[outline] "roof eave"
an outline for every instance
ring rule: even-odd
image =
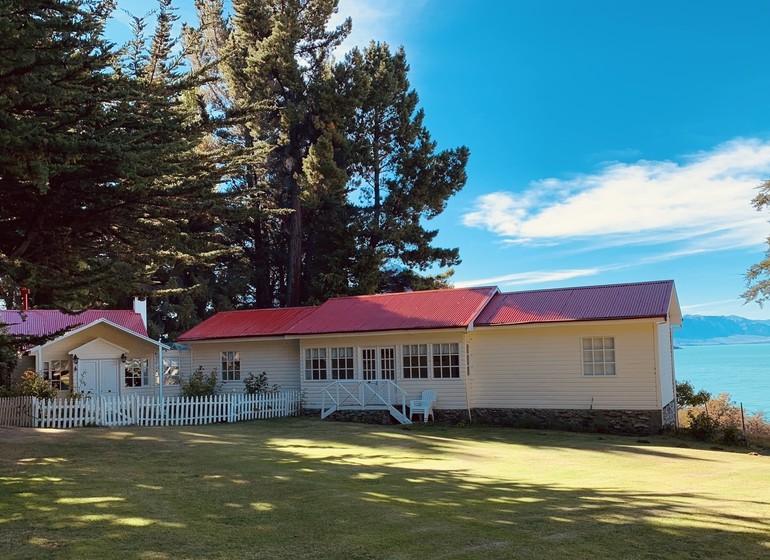
[[[621,322],[625,323],[634,322],[649,322],[655,320],[668,320],[666,315],[657,315],[641,316],[617,317],[591,318],[572,319],[544,320],[509,323],[495,323],[477,324],[474,328],[522,327],[533,326],[575,325],[582,323],[608,323]]]
[[[393,335],[413,333],[416,331],[423,332],[464,332],[466,325],[431,327],[416,327],[396,329],[375,329],[355,331],[340,331],[317,333],[290,333],[286,335],[286,339],[317,338],[347,337],[350,336],[374,336]]]
[[[31,348],[26,351],[30,353],[36,352],[45,348],[52,344],[60,341],[99,324],[105,324],[164,349],[165,350],[170,350],[170,346],[163,344],[137,332],[117,324],[105,318],[101,318],[94,321],[82,325],[72,330],[68,331],[62,335],[44,343]]]
[[[192,343],[211,343],[234,342],[263,341],[276,341],[285,339],[287,335],[279,334],[280,335],[271,334],[269,335],[253,335],[231,336],[196,338],[178,338],[177,342],[189,344]]]

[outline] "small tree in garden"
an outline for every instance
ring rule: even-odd
[[[32,396],[43,399],[52,399],[58,397],[58,390],[53,387],[39,374],[33,371],[24,371],[21,383],[17,390],[17,394],[21,396]]]
[[[189,380],[180,377],[179,382],[184,396],[189,397],[209,396],[215,394],[218,382],[215,370],[206,376],[203,370],[203,366],[198,366],[195,372],[191,375]]]
[[[707,391],[695,391],[689,382],[677,383],[677,402],[681,412],[679,419],[682,426],[696,439],[704,441],[714,441],[730,445],[745,444],[747,438],[765,445],[770,437],[770,426],[761,411],[746,415],[740,407],[733,402],[728,393],[722,393],[713,398]]]
[[[700,407],[705,405],[711,397],[711,394],[704,390],[696,392],[689,380],[676,384],[676,395],[677,405],[679,409],[687,407]]]
[[[269,385],[266,372],[263,372],[257,375],[250,373],[244,380],[245,389],[247,394],[256,394],[273,393],[279,391],[281,387],[276,384]]]

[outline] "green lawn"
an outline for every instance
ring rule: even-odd
[[[305,558],[342,560],[358,558],[531,558],[536,560],[607,558],[770,558],[770,456],[682,447],[677,439],[621,437],[490,428],[423,426],[410,428],[326,422],[308,418],[192,427],[41,431],[0,428],[0,558],[155,559]]]

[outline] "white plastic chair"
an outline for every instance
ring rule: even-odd
[[[424,390],[422,394],[421,398],[417,400],[410,400],[409,404],[410,412],[410,422],[412,419],[414,414],[423,414],[423,422],[427,422],[429,416],[432,416],[435,422],[435,417],[433,411],[433,405],[436,400],[436,390]]]

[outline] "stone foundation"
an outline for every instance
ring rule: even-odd
[[[544,429],[621,434],[646,435],[659,433],[662,429],[661,410],[592,410],[570,409],[473,409],[473,423],[524,428]]]
[[[673,400],[665,406],[662,411],[662,422],[664,428],[676,428],[678,425],[678,410],[676,400]]]
[[[341,410],[331,414],[326,420],[334,421],[389,425],[391,424],[400,424],[387,410]],[[316,417],[320,416],[320,409],[304,409],[304,414],[308,416],[312,416]]]
[[[472,424],[535,429],[550,429],[572,431],[638,435],[648,435],[660,433],[664,425],[660,410],[592,410],[570,409],[501,409],[485,408],[471,410]],[[342,421],[379,424],[398,424],[397,420],[384,410],[367,411],[349,410],[336,412],[327,418],[336,421]],[[464,409],[434,409],[436,423],[459,424],[469,423],[468,411]],[[308,409],[304,413],[311,416],[320,416],[320,409]],[[671,403],[663,410],[670,413]],[[676,406],[673,402],[673,413],[676,418]],[[414,423],[420,423],[421,418]]]

